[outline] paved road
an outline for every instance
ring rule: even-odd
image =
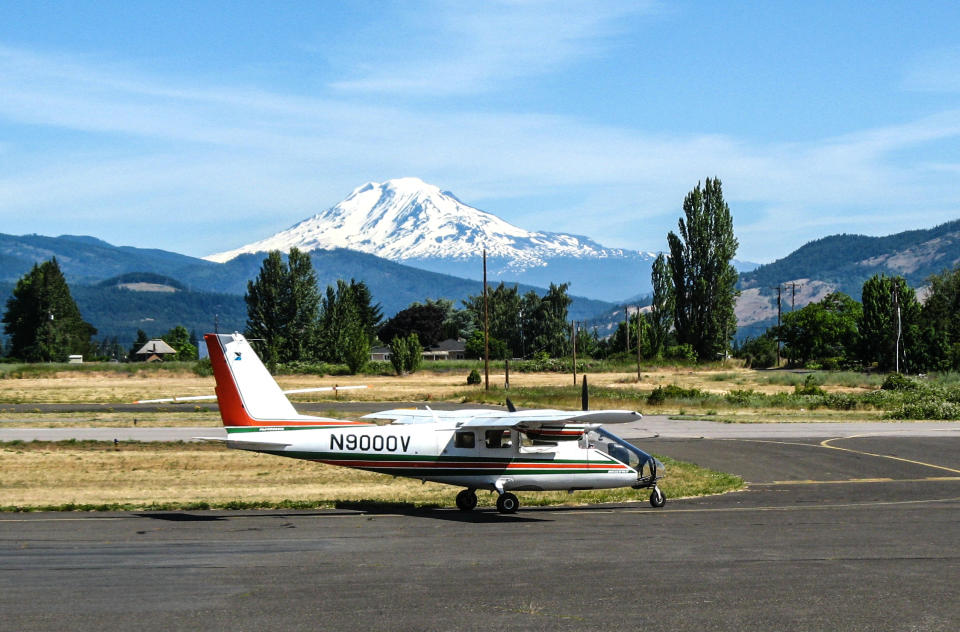
[[[923,437],[960,437],[960,422],[899,422],[732,424],[705,421],[677,420],[655,415],[633,422],[609,427],[614,433],[629,439],[644,440],[655,437],[723,439],[746,438],[786,439],[797,438],[826,438],[868,434]],[[221,428],[205,427],[141,428],[137,427],[97,428],[38,428],[22,427],[30,418],[27,412],[22,418],[0,424],[0,441],[63,440],[71,439],[90,440],[188,441],[197,436],[224,437],[225,433]],[[375,404],[368,410],[382,410],[393,405]],[[454,408],[463,406],[450,405]]]
[[[657,452],[741,473],[752,483],[748,491],[709,498],[671,501],[660,511],[641,505],[563,509],[523,509],[513,517],[486,511],[467,515],[451,510],[362,513],[344,510],[309,512],[175,512],[99,514],[9,514],[0,516],[0,630],[123,629],[156,630],[440,630],[727,630],[738,629],[957,630],[960,617],[956,583],[960,573],[960,438],[873,436],[852,438],[728,439],[655,438],[644,444]]]

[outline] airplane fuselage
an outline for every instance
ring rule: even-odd
[[[351,425],[326,429],[275,429],[267,427],[257,432],[230,433],[229,447],[249,450],[472,488],[523,491],[592,489],[630,486],[637,481],[637,471],[599,450],[570,441],[547,444],[524,445],[523,435],[519,431],[498,429],[483,431],[450,427],[445,424],[428,423],[412,425]]]

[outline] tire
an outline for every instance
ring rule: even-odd
[[[497,500],[497,508],[500,513],[507,514],[515,514],[519,507],[519,502],[516,496],[511,493],[502,493]]]
[[[652,507],[657,508],[663,507],[666,501],[666,497],[664,493],[658,487],[654,487],[653,492],[651,493],[649,501]]]
[[[457,494],[456,501],[457,508],[461,511],[468,512],[472,511],[477,505],[478,500],[475,492],[469,489],[464,489]]]

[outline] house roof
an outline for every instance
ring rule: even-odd
[[[453,339],[446,339],[434,345],[429,348],[430,351],[465,351],[465,341]]]
[[[162,354],[175,354],[177,351],[161,339],[152,339],[145,344],[137,353],[137,355]]]

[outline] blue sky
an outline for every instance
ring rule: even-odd
[[[0,21],[0,233],[91,234],[116,244],[160,248],[201,256],[261,239],[336,203],[362,183],[415,175],[523,228],[581,233],[609,246],[662,251],[667,231],[675,229],[684,195],[704,177],[721,177],[745,260],[771,261],[818,237],[841,232],[881,235],[960,219],[960,3],[953,2],[331,2],[99,2],[7,3]]]

